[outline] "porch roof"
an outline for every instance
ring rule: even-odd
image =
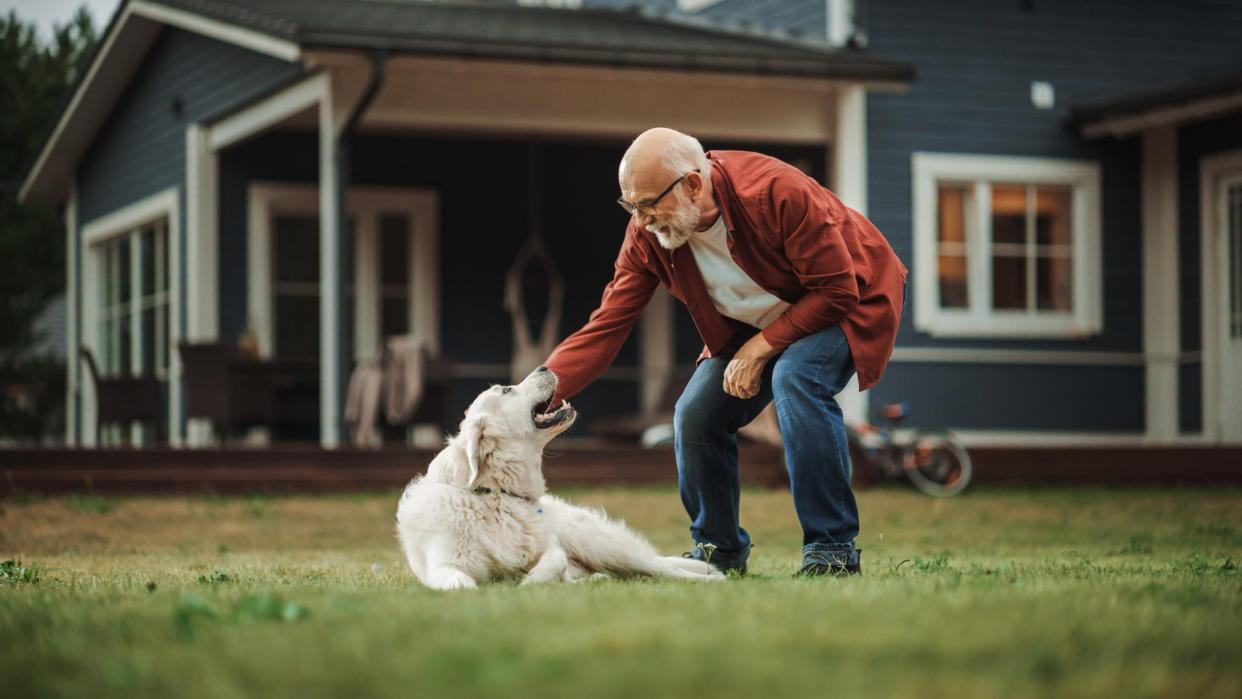
[[[1128,136],[1152,127],[1215,117],[1231,112],[1242,110],[1242,67],[1227,71],[1203,75],[1092,100],[1082,101],[1072,106],[1071,121],[1086,138],[1106,136]]]
[[[78,79],[27,172],[18,195],[21,201],[59,202],[66,199],[77,163],[127,86],[162,27],[173,26],[258,51],[286,61],[306,63],[305,51],[317,49],[386,50],[398,53],[549,64],[611,66],[652,70],[696,71],[755,76],[777,76],[900,87],[915,76],[911,65],[821,43],[721,26],[692,18],[632,9],[555,9],[477,0],[316,0],[124,0],[104,33],[96,51]]]
[[[599,8],[572,10],[475,1],[412,2],[405,0],[230,0],[148,0],[299,44],[303,47],[372,48],[456,56],[755,73],[898,83],[912,79],[914,69],[907,63],[874,57],[855,50],[833,48],[822,43],[735,29],[689,17],[632,9]]]

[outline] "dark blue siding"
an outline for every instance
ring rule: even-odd
[[[875,406],[902,401],[910,401],[912,413],[908,421],[911,426],[952,428],[1045,430],[1091,432],[1141,432],[1145,427],[1143,367],[1066,366],[1001,364],[975,365],[944,363],[896,363],[889,366],[885,379],[869,392],[871,404]]]
[[[167,28],[157,40],[78,167],[79,219],[86,222],[167,188],[185,183],[185,128],[192,123],[229,110],[268,91],[301,72],[300,66],[180,30]],[[174,114],[173,103],[179,100],[182,112]]]
[[[1024,10],[1024,3],[963,0],[953,3],[927,3],[918,0],[875,0],[867,3],[868,51],[915,64],[918,77],[904,94],[869,94],[867,110],[869,215],[905,259],[911,260],[911,156],[914,151],[1007,154],[1097,160],[1102,170],[1104,331],[1093,339],[1017,342],[1017,341],[940,341],[913,330],[909,313],[903,320],[899,346],[980,347],[1142,352],[1140,139],[1085,141],[1066,124],[1073,102],[1235,66],[1242,61],[1242,4],[1232,3],[1072,2],[1070,0],[1040,0]],[[873,394],[873,403],[887,402],[891,397],[953,406],[943,423],[957,427],[1142,430],[1144,420],[1142,368],[893,365]],[[1053,110],[1036,110],[1028,98],[1030,81],[1043,80],[1054,84],[1057,104]],[[1194,424],[1188,401],[1198,401],[1198,391],[1185,385],[1194,369],[1181,371],[1183,428]],[[1054,390],[1026,390],[1043,380],[1049,387],[1064,387],[1076,397],[1069,399]],[[1025,396],[1020,407],[1005,408],[1008,393]],[[1197,322],[1197,288],[1183,303],[1193,302]]]

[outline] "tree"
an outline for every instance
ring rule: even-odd
[[[86,58],[92,52],[97,36],[89,13],[83,6],[68,24],[54,26],[51,43],[41,44],[33,25],[22,22],[13,10],[0,20],[0,134],[0,437],[40,438],[63,401],[64,365],[53,358],[31,356],[31,348],[38,340],[33,324],[52,299],[65,291],[65,240],[61,207],[18,204],[16,196],[26,172],[50,132]]]

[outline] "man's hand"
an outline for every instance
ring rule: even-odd
[[[779,352],[770,345],[760,332],[745,343],[736,353],[724,371],[723,388],[727,394],[740,398],[751,398],[759,392],[763,373],[766,363]]]

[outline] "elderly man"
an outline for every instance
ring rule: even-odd
[[[561,378],[556,400],[570,397],[599,375],[612,361],[659,283],[686,305],[705,344],[697,369],[675,407],[675,451],[681,491],[696,547],[689,555],[744,574],[751,541],[739,522],[740,485],[736,433],[773,400],[783,438],[795,509],[804,532],[801,575],[860,573],[857,506],[849,483],[846,435],[841,410],[834,397],[856,371],[863,391],[879,380],[894,346],[907,272],[877,228],[804,173],[776,159],[756,153],[731,151],[704,152],[696,138],[660,127],[642,133],[626,152],[619,167],[620,203],[632,216],[601,303],[584,327],[559,344],[545,364]]]

